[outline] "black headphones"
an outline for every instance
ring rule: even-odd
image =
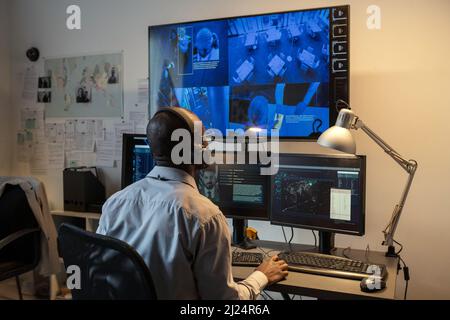
[[[163,107],[158,110],[155,115],[162,113],[168,113],[177,116],[186,126],[190,134],[192,139],[194,139],[195,131],[195,122],[202,122],[194,113],[186,109],[179,107]],[[206,143],[202,133],[202,139],[201,144],[196,144],[195,141],[192,141],[191,159],[191,164],[194,164],[194,158],[196,153],[201,152],[202,162],[203,163],[194,165],[199,169],[205,169],[210,165],[204,161],[204,153],[206,149]],[[166,164],[173,162],[165,157],[156,157],[156,162],[160,164]]]

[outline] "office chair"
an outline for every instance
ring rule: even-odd
[[[15,277],[19,298],[23,300],[22,290],[19,277],[22,275],[35,269],[40,262],[41,254],[41,230],[29,205],[25,193],[20,186],[7,185],[0,199],[0,282]]]
[[[62,224],[59,230],[58,242],[60,254],[64,260],[65,267],[79,266],[81,274],[81,288],[72,290],[72,300],[156,300],[156,293],[150,271],[140,255],[130,246],[125,242],[112,238],[88,232],[67,224]]]

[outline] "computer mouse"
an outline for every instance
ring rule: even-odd
[[[383,279],[376,277],[368,277],[363,279],[362,278],[360,285],[361,289],[363,292],[372,293],[380,291],[386,288],[386,283]]]

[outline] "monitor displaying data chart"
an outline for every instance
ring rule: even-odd
[[[272,179],[271,222],[276,224],[316,230],[350,234],[363,235],[365,220],[365,169],[366,161],[364,156],[334,156],[316,155],[286,154],[280,156],[279,171]]]

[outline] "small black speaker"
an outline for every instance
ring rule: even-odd
[[[38,49],[34,47],[31,48],[26,51],[26,55],[29,60],[33,62],[35,62],[39,59],[40,55],[40,53]]]
[[[96,173],[96,168],[72,168],[64,170],[63,175],[64,201],[64,210],[68,211],[83,212],[90,212],[101,213],[101,208],[105,200],[105,189],[103,185],[99,180],[96,174],[92,173],[93,169]]]

